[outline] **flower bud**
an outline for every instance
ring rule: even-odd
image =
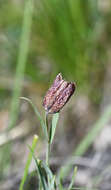
[[[43,101],[43,105],[45,109],[46,112],[49,113],[53,113],[51,114],[59,112],[67,102],[73,94],[75,90],[75,83],[69,82],[66,81],[62,79],[62,76],[60,72],[56,77],[56,78],[52,85],[49,89],[45,96]]]

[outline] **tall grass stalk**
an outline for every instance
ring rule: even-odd
[[[24,75],[27,58],[28,55],[29,43],[31,28],[32,21],[33,5],[33,0],[28,0],[26,1],[25,2],[24,15],[23,19],[23,23],[21,35],[19,51],[17,65],[16,69],[14,86],[12,94],[12,98],[10,112],[9,122],[8,126],[8,130],[9,130],[14,127],[15,124],[17,119],[19,108],[19,97],[21,93],[22,87],[22,83]],[[11,144],[6,144],[0,151],[0,165],[5,167],[1,167],[0,170],[1,175],[4,174],[7,165],[9,168],[10,160],[10,154]],[[5,156],[6,158],[6,151],[8,155],[7,158],[9,159],[4,159]]]
[[[24,184],[26,180],[28,173],[28,172],[32,158],[32,154],[30,151],[28,157],[24,171],[24,174],[22,180],[20,184],[19,190],[23,190]],[[32,148],[33,153],[35,149],[37,144],[38,138],[37,134],[36,136],[35,134],[34,136],[31,148]]]
[[[28,53],[29,47],[29,43],[31,28],[32,21],[33,5],[33,0],[27,0],[26,2],[25,0],[24,16],[23,20],[23,24],[22,28],[21,37],[19,51],[18,60],[16,69],[15,80],[13,93],[11,105],[10,118],[8,129],[9,129],[13,128],[17,119],[19,108],[19,97],[21,93],[22,87],[22,83],[24,75],[25,69]]]
[[[111,104],[104,112],[100,118],[95,124],[84,138],[77,147],[74,151],[73,154],[75,156],[81,156],[87,151],[90,146],[94,141],[97,136],[100,132],[105,126],[109,120],[111,116]],[[71,168],[72,168],[72,164],[70,164],[70,159],[69,159],[66,165],[67,165],[66,167],[62,168],[60,172],[59,177],[63,177],[62,178],[66,177],[66,175],[68,175]]]

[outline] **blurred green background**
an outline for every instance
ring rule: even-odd
[[[42,107],[42,99],[46,91],[57,74],[61,72],[64,79],[71,81],[75,81],[77,86],[75,96],[71,100],[69,104],[63,111],[61,114],[60,122],[61,128],[57,130],[58,138],[65,136],[65,141],[67,146],[68,138],[75,139],[71,141],[71,151],[78,144],[87,132],[91,124],[95,122],[106,106],[110,104],[111,100],[110,93],[111,95],[111,62],[111,5],[111,0],[40,0],[30,0],[27,6],[27,1],[19,0],[0,0],[0,128],[1,134],[0,139],[0,179],[2,180],[16,171],[23,160],[22,167],[26,161],[25,156],[22,156],[27,143],[30,142],[31,135],[36,132],[41,136],[41,141],[39,149],[40,155],[43,150],[43,141],[40,129],[35,127],[38,124],[34,115],[31,109],[27,104],[19,100],[20,95],[21,96],[29,97],[38,107],[42,115],[44,116],[44,111]],[[26,128],[17,137],[12,135],[10,133],[15,127],[17,130],[14,134],[19,133],[18,125]],[[53,154],[56,155],[56,148]],[[9,133],[10,137],[5,136]],[[58,146],[56,142],[54,147]],[[59,155],[60,151],[59,149],[57,153]],[[14,172],[12,167],[14,163]],[[66,151],[66,155],[70,153]],[[21,160],[19,164],[17,160]],[[24,132],[27,127],[26,133]],[[65,153],[61,155],[65,156]],[[65,119],[70,117],[70,119]],[[16,154],[16,149],[18,153]]]

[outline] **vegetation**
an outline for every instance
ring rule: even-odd
[[[58,173],[53,173],[51,167],[48,162],[48,152],[46,162],[39,160],[34,152],[37,144],[41,144],[43,150],[44,148],[43,142],[48,138],[47,124],[44,119],[43,108],[41,103],[43,95],[57,73],[61,72],[65,78],[71,81],[75,81],[77,86],[77,90],[75,94],[75,105],[72,101],[66,109],[67,113],[63,112],[63,121],[58,125],[62,126],[58,130],[62,131],[62,136],[66,137],[67,130],[72,130],[70,133],[74,134],[75,143],[71,152],[72,156],[77,156],[81,157],[90,152],[98,151],[91,147],[97,141],[95,140],[107,124],[110,118],[111,110],[110,105],[110,76],[111,72],[110,61],[110,30],[111,32],[110,23],[111,16],[109,3],[103,4],[102,1],[90,0],[71,0],[67,1],[61,0],[43,0],[39,1],[33,0],[22,1],[16,0],[5,1],[1,0],[0,3],[0,122],[0,180],[2,181],[10,176],[13,164],[15,169],[17,159],[13,154],[14,144],[21,143],[22,147],[25,141],[25,147],[27,150],[26,140],[31,133],[31,136],[37,133],[40,137],[38,142],[37,140],[38,136],[34,136],[32,147],[29,147],[29,154],[23,176],[21,184],[19,187],[22,190],[28,179],[28,174],[31,176],[28,172],[32,158],[36,164],[36,169],[40,183],[39,184],[39,190],[54,189],[56,184],[60,190],[66,188],[64,184],[64,179],[70,178],[71,168],[75,167],[71,180],[67,182],[66,186],[70,185],[68,190],[72,189],[76,173],[78,173],[74,163],[68,154],[68,158],[64,164],[66,167],[58,167]],[[53,139],[58,118],[58,114],[55,114],[52,119],[52,125],[51,142],[55,143],[56,139]],[[35,112],[37,119],[27,107],[27,103],[20,99],[21,95],[28,98],[22,98],[30,103]],[[96,176],[97,184],[100,184],[102,179],[104,178],[104,174],[98,174],[100,177]],[[30,125],[25,127],[25,121]],[[39,126],[40,124],[42,127],[42,134]],[[38,127],[35,131],[34,125]],[[105,167],[109,169],[109,164]],[[21,177],[18,181],[20,185]],[[30,101],[33,99],[34,104]],[[38,113],[37,106],[40,111]],[[91,187],[94,187],[93,182]],[[3,123],[5,119],[6,124]],[[22,126],[22,131],[20,126]]]

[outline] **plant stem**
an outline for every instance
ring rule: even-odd
[[[50,141],[49,137],[50,133],[49,135],[50,131],[48,120],[48,114],[46,112],[46,118],[45,118],[47,130],[48,137],[47,144],[46,158],[46,163],[49,168],[49,164],[50,152]]]
[[[47,146],[46,159],[46,163],[49,168],[49,164],[50,152],[50,142],[48,140]]]

